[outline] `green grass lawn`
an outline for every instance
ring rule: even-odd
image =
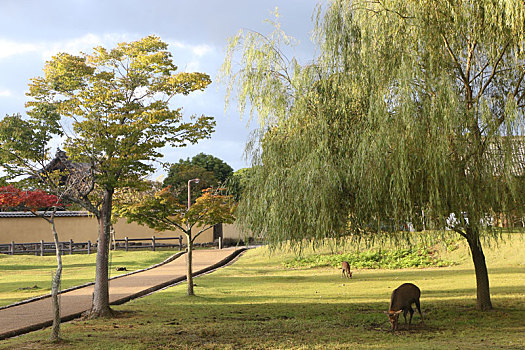
[[[17,255],[13,256],[0,254],[0,306],[11,304],[26,299],[50,293],[52,276],[56,270],[56,256],[50,256],[43,257],[28,255]],[[110,260],[112,267],[110,271],[110,277],[120,275],[131,271],[148,267],[164,260],[175,253],[174,251],[136,251],[132,252],[112,251]],[[63,263],[62,290],[93,281],[95,276],[95,264],[96,254],[62,255]],[[126,267],[127,272],[118,272],[114,269],[118,266]]]
[[[235,264],[195,279],[195,297],[186,297],[186,286],[182,284],[114,308],[119,313],[117,318],[97,320],[78,320],[64,324],[62,330],[65,341],[59,345],[47,342],[50,331],[44,330],[0,342],[1,349],[262,349],[525,349],[525,241],[522,234],[514,236],[512,243],[501,243],[497,246],[485,246],[494,310],[489,312],[475,311],[475,277],[468,251],[461,240],[439,254],[445,259],[457,262],[454,266],[437,268],[382,270],[353,270],[354,278],[349,280],[341,278],[341,270],[331,267],[286,269],[282,263],[291,258],[292,254],[279,252],[272,255],[263,247],[246,252]],[[419,315],[415,313],[412,329],[390,333],[388,318],[383,313],[388,307],[391,291],[404,282],[413,282],[422,289],[421,304],[426,323],[421,325]]]

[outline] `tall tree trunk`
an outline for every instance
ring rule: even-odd
[[[109,305],[109,282],[108,280],[109,252],[111,221],[111,215],[113,191],[105,189],[104,197],[99,219],[99,236],[97,250],[95,283],[93,295],[93,301],[89,316],[91,318],[112,316],[112,311]]]
[[[62,266],[62,262],[58,235],[55,224],[54,216],[56,209],[52,214],[50,221],[52,228],[52,232],[54,240],[57,262],[57,269],[52,281],[52,288],[51,292],[52,296],[53,316],[53,320],[52,331],[50,339],[55,342],[60,340],[60,307],[58,295],[61,281]]]
[[[192,259],[193,243],[191,239],[191,226],[186,234],[187,240],[187,252],[186,256],[187,266],[187,295],[189,296],[193,296],[194,294],[193,282],[192,269]]]
[[[492,309],[492,305],[490,295],[488,273],[485,258],[479,236],[479,231],[475,228],[467,228],[466,232],[466,236],[472,256],[475,270],[477,289],[477,298],[476,309],[484,311]]]

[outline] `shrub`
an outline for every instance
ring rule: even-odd
[[[299,268],[332,267],[340,267],[343,261],[348,261],[353,268],[369,268],[373,269],[384,268],[391,269],[406,268],[439,267],[452,265],[452,262],[443,261],[438,257],[436,252],[424,247],[419,247],[389,250],[381,249],[374,249],[361,252],[357,252],[344,254],[317,254],[301,257],[297,257],[284,261],[283,265],[288,268]]]

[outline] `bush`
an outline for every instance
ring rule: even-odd
[[[343,260],[346,261],[354,268],[368,268],[375,269],[384,268],[389,269],[450,266],[453,263],[441,260],[437,257],[435,252],[425,247],[414,247],[416,248],[399,249],[391,250],[377,249],[345,254],[319,254],[302,257],[297,257],[284,261],[283,265],[288,268],[299,268],[332,267],[340,267]]]

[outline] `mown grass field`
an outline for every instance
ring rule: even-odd
[[[354,278],[349,280],[341,278],[341,270],[331,267],[285,269],[283,262],[292,258],[290,253],[269,254],[265,247],[247,251],[235,264],[195,279],[197,297],[186,297],[186,286],[182,284],[114,308],[119,313],[117,318],[98,320],[77,320],[63,325],[64,342],[57,344],[48,343],[49,329],[0,342],[0,349],[267,349],[525,349],[525,240],[523,234],[515,234],[509,242],[485,247],[494,310],[489,312],[475,311],[475,278],[468,251],[461,240],[450,250],[440,250],[440,257],[456,262],[455,266],[437,268],[378,270],[354,270]],[[421,325],[419,315],[415,313],[412,329],[389,333],[389,322],[383,312],[387,309],[391,291],[404,282],[416,283],[422,290],[421,302],[425,323]]]

